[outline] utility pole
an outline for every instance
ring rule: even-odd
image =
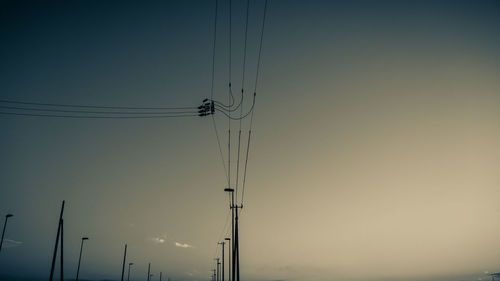
[[[124,272],[126,260],[127,248],[127,244],[125,244],[124,250],[124,254],[122,267],[121,280],[122,281],[124,280]]]
[[[220,261],[219,263],[220,258],[214,258],[215,261],[216,259],[216,281],[220,281]]]
[[[216,281],[216,269],[213,269],[213,279]]]
[[[81,245],[79,257],[77,271],[76,277],[75,281],[78,281],[80,268],[81,260],[82,256],[82,252],[84,241],[90,239],[87,237],[82,237],[81,240]]]
[[[222,270],[221,279],[222,277],[221,281],[225,281],[224,274],[225,269],[224,262],[224,252],[225,252],[224,248],[225,242],[219,242],[218,245],[219,243],[222,247]]]
[[[228,268],[229,272],[228,277],[229,281],[231,281],[231,242],[230,244],[231,238],[226,237],[224,240],[228,241],[227,244],[228,242],[228,247],[229,247],[228,251],[229,255],[229,261],[228,259],[229,263]]]
[[[130,279],[130,273],[131,265],[135,264],[133,263],[129,263],[128,266],[128,274],[127,281],[131,280]]]
[[[160,274],[159,281],[161,281],[162,277],[162,272],[160,272]]]
[[[59,241],[60,239],[61,241],[61,278],[62,276],[63,269],[62,258],[62,246],[63,242],[62,235],[63,235],[62,230],[63,215],[65,202],[63,199],[62,203],[59,220],[58,223],[58,227],[57,231],[55,244],[52,261],[50,274],[49,281],[53,281],[53,278],[56,260]]]
[[[147,277],[147,281],[150,281],[150,263],[148,263],[148,270]]]
[[[243,205],[237,206],[239,205],[233,205],[231,208],[234,210],[235,214],[235,220],[234,225],[235,225],[234,229],[233,244],[233,278],[237,278],[232,280],[233,281],[240,281],[239,259],[239,239],[238,224],[239,220],[238,215],[238,209],[242,209]]]
[[[224,189],[225,192],[229,192],[231,195],[231,202],[230,206],[232,219],[231,220],[231,232],[232,244],[231,248],[232,252],[231,257],[231,264],[232,268],[231,273],[232,273],[231,277],[231,281],[235,281],[235,241],[234,237],[235,233],[234,228],[235,216],[234,207],[233,209],[234,203],[234,189],[229,187]]]
[[[4,225],[3,227],[2,236],[0,242],[0,252],[2,247],[3,243],[4,237],[5,232],[8,219],[9,218],[13,216],[13,214],[7,214],[5,217]]]

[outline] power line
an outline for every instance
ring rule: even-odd
[[[199,115],[195,114],[173,115],[161,115],[139,116],[95,116],[73,115],[67,115],[45,114],[32,114],[28,113],[8,112],[0,112],[0,114],[7,115],[19,116],[36,117],[46,117],[61,118],[84,119],[141,119],[164,118],[187,117],[196,117]]]
[[[108,106],[92,105],[70,104],[51,103],[29,102],[25,101],[13,100],[0,99],[0,103],[20,104],[29,105],[47,106],[58,107],[62,107],[85,108],[89,108],[112,109],[119,109],[142,110],[179,110],[192,109],[196,109],[196,107],[141,107],[119,106]]]
[[[244,46],[243,57],[242,76],[242,92],[244,88],[245,76],[246,62],[247,44],[248,25],[249,13],[249,6],[250,2],[251,1],[247,0],[246,13],[246,17],[244,37]]]
[[[176,114],[195,114],[195,111],[185,111],[163,112],[144,112],[110,111],[99,111],[77,110],[65,110],[61,109],[41,108],[20,107],[12,106],[6,106],[0,105],[0,108],[16,110],[33,111],[53,112],[66,113],[79,113],[102,114],[117,114],[126,115],[128,114],[133,115],[137,114],[138,115],[155,115]]]
[[[218,132],[214,115],[212,114],[213,127],[215,132],[218,145],[219,151],[223,166],[224,170],[224,174],[229,186],[229,180],[226,167],[224,158],[223,154],[220,140]]]
[[[265,20],[266,20],[268,0],[266,0],[264,6],[264,12],[262,21],[262,25],[260,39],[258,57],[257,64],[256,77],[254,87],[254,105],[255,103],[255,99],[257,88],[259,74],[262,49],[264,32],[265,28]],[[247,145],[246,157],[245,162],[244,173],[242,187],[242,194],[241,205],[244,201],[244,195],[246,183],[247,168],[248,164],[248,160],[250,145],[254,114],[255,110],[253,105],[252,107],[249,129]]]
[[[215,110],[219,112],[220,112],[226,116],[230,120],[240,120],[245,118],[252,113],[255,105],[255,94],[254,97],[253,102],[251,107],[248,112],[243,115],[239,117],[231,117],[229,112],[229,114],[225,112],[218,107],[216,105]]]
[[[245,77],[246,56],[247,44],[248,27],[249,9],[249,5],[250,1],[248,0],[247,0],[246,13],[244,44],[243,58],[242,73],[242,78],[241,93],[242,99],[240,105],[241,105],[240,112],[239,127],[238,138],[237,161],[236,178],[235,191],[235,195],[237,199],[238,197],[239,174],[240,160],[241,135],[242,122],[243,106],[244,87]]]
[[[229,0],[229,16],[228,20],[229,22],[228,47],[228,87],[229,85],[228,94],[228,104],[231,103],[230,101],[233,96],[232,91],[232,0]],[[230,188],[231,178],[231,121],[231,111],[229,111],[229,114],[224,114],[229,117],[228,120],[228,188]],[[233,100],[234,102],[234,97]]]
[[[265,22],[267,11],[268,0],[265,0],[264,8],[264,12],[263,16],[261,32],[260,39],[258,56],[257,65],[256,75],[254,87],[254,93],[256,92],[257,88],[258,81],[260,68],[261,55],[263,42],[263,38],[265,26]]]
[[[213,44],[212,61],[212,65],[211,84],[211,100],[213,100],[214,85],[215,73],[215,61],[216,49],[217,29],[218,8],[218,0],[215,0],[215,9],[214,28],[214,35]]]
[[[215,7],[214,28],[213,48],[212,57],[212,64],[211,85],[211,100],[213,100],[214,85],[215,73],[215,60],[216,52],[217,30],[218,8],[218,0],[215,0]],[[226,180],[228,180],[227,169],[225,163],[224,157],[222,151],[222,149],[218,132],[215,118],[212,113],[211,119],[212,117],[213,125],[218,145],[220,156],[223,166],[224,170],[224,174],[226,178]]]

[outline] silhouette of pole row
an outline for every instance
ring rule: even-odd
[[[64,280],[64,216],[65,202],[63,199],[62,203],[58,223],[54,248],[52,258],[49,281],[53,281],[55,272],[58,254],[59,254],[60,280]],[[75,281],[79,280],[81,266],[84,246],[84,242],[89,240],[89,237],[83,236],[85,237],[81,237],[80,249],[79,254]],[[7,227],[8,219],[15,215],[9,213],[5,217],[0,244],[0,251],[1,251]],[[124,248],[122,268],[120,281],[124,281],[125,269],[127,257],[127,247],[129,245],[125,244]],[[151,263],[148,263],[147,281],[152,281],[152,277],[155,275],[151,273]],[[131,272],[131,268],[134,263],[129,261],[128,265],[127,276],[127,281],[130,281]],[[163,272],[159,272],[159,281],[162,281]],[[167,281],[171,279],[167,277]]]

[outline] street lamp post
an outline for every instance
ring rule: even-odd
[[[225,252],[224,248],[225,242],[219,242],[218,245],[219,243],[222,247],[222,260],[221,281],[224,281],[225,280],[224,275],[224,270],[225,272],[224,265],[224,252]]]
[[[0,242],[0,252],[2,247],[3,243],[4,237],[5,232],[8,219],[9,218],[13,216],[13,214],[7,214],[5,217],[4,228],[3,226],[2,236]]]
[[[148,273],[147,277],[147,281],[150,281],[150,263],[148,263],[148,271],[147,275]]]
[[[129,263],[128,266],[128,270],[127,281],[129,281],[130,277],[130,273],[131,265],[135,264],[133,263]]]
[[[223,240],[229,241],[226,243],[228,243],[228,247],[229,247],[228,251],[229,257],[229,263],[228,267],[229,273],[228,277],[229,281],[231,281],[231,242],[230,244],[231,238],[227,237]]]
[[[78,264],[77,270],[76,279],[75,281],[78,281],[80,268],[81,260],[82,256],[82,252],[84,241],[90,239],[87,237],[82,237],[81,240],[81,245]]]

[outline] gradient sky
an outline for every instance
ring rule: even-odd
[[[240,228],[242,276],[247,280],[479,280],[488,272],[500,272],[500,171],[500,1],[285,1],[273,0],[269,3],[245,199]],[[48,278],[60,204],[65,198],[65,275],[74,277],[81,236],[90,236],[84,252],[81,279],[119,279],[124,242],[129,244],[129,261],[135,263],[131,280],[145,280],[148,261],[157,277],[159,271],[177,280],[208,280],[216,249],[228,213],[224,172],[210,118],[151,120],[79,120],[0,116],[0,171],[0,216],[13,212],[0,258],[0,276]],[[214,1],[60,1],[3,1],[0,8],[0,98],[25,101],[130,106],[197,106],[210,92]],[[220,0],[215,98],[227,100],[227,2]],[[245,0],[233,2],[233,83],[237,93],[240,89]],[[255,77],[256,55],[263,1],[251,1],[248,49],[248,86]],[[227,123],[221,115],[216,115],[224,147],[227,143]]]

